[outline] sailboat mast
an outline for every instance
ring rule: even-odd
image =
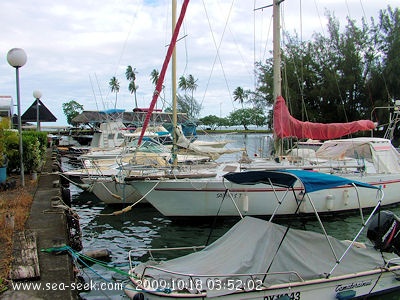
[[[274,0],[273,9],[273,95],[276,102],[277,97],[282,95],[281,88],[281,66],[280,35],[280,4],[283,0]]]
[[[273,0],[273,86],[274,108],[275,108],[276,103],[278,96],[282,96],[281,83],[282,79],[281,78],[281,60],[280,37],[280,4],[284,0]],[[280,156],[282,153],[281,138],[280,138],[274,134],[274,143],[275,155]]]
[[[176,45],[173,50],[172,57],[172,93],[172,101],[173,121],[172,119],[173,127],[172,134],[173,140],[172,155],[173,165],[176,166],[177,164],[177,135],[176,131],[177,127],[177,89],[176,66]],[[172,0],[172,33],[174,33],[176,24],[176,0]]]

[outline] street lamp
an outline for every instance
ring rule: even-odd
[[[20,159],[21,184],[21,186],[25,186],[24,174],[23,155],[22,133],[21,116],[20,94],[19,81],[19,68],[25,65],[27,60],[27,56],[24,50],[20,48],[12,48],[7,54],[7,60],[10,65],[16,69],[16,85],[17,97],[18,119],[19,145]]]
[[[40,129],[40,119],[39,117],[40,105],[39,101],[42,95],[43,94],[39,91],[37,90],[33,92],[33,96],[36,100],[36,107],[37,113],[36,111],[37,123],[37,130],[39,133]]]

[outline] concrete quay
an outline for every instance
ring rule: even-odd
[[[72,287],[75,280],[74,265],[71,256],[64,252],[57,254],[40,251],[52,247],[57,247],[70,244],[69,229],[67,218],[66,210],[61,208],[55,207],[54,203],[58,196],[61,198],[61,188],[59,185],[59,178],[55,153],[50,147],[47,151],[47,158],[41,172],[38,176],[38,183],[31,209],[30,214],[25,227],[25,231],[32,231],[36,236],[37,253],[40,273],[40,278],[25,280],[13,281],[14,290],[9,290],[0,295],[0,299],[54,299],[79,299],[77,292]],[[20,284],[18,289],[16,284]]]

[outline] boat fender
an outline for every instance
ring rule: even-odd
[[[69,207],[71,207],[71,198],[70,189],[65,187],[61,187],[61,197],[64,203]]]
[[[111,251],[107,249],[98,249],[94,250],[90,250],[83,253],[86,256],[93,258],[105,259],[109,259],[110,257]]]
[[[128,299],[137,300],[144,300],[144,294],[140,292],[135,291],[131,288],[133,288],[133,286],[129,285],[130,286],[125,289],[125,294],[130,298]]]
[[[242,204],[244,213],[245,212],[248,212],[249,208],[249,201],[247,193],[242,199],[243,199],[242,202],[243,200]]]
[[[326,198],[326,206],[329,211],[331,211],[333,209],[334,205],[334,201],[335,197],[332,195],[327,195]]]
[[[389,211],[382,211],[374,215],[368,227],[367,236],[370,241],[374,244],[375,248],[381,251],[386,252],[393,252],[400,256],[400,219],[393,213]]]
[[[69,182],[68,178],[67,178],[64,176],[59,176],[59,181],[61,186],[65,187],[69,187]]]
[[[336,299],[341,300],[345,300],[354,298],[356,295],[356,291],[352,290],[345,290],[347,291],[343,291],[336,294]]]
[[[139,293],[141,292],[137,293],[133,296],[133,298],[131,299],[136,300],[144,300],[144,296],[143,293]]]
[[[349,194],[349,190],[347,189],[346,188],[343,192],[343,198],[345,207],[346,206],[349,204],[349,198],[350,198]]]

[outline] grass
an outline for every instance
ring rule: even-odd
[[[24,230],[27,219],[29,215],[34,193],[36,188],[36,181],[26,180],[25,183],[25,187],[21,187],[18,183],[16,188],[4,191],[0,191],[0,245],[2,245],[0,248],[0,294],[8,289],[8,278],[12,260],[13,238],[14,232],[17,231]]]

